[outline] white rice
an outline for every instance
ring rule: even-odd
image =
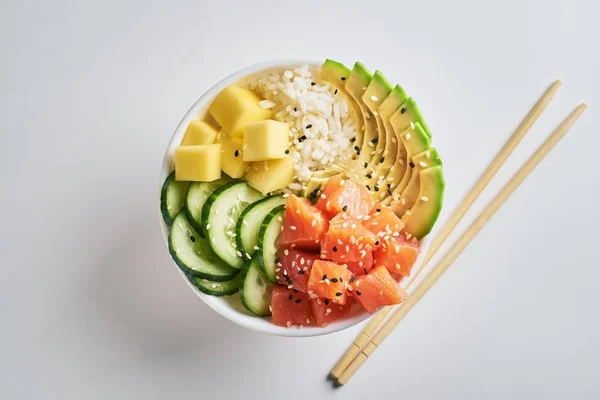
[[[266,109],[272,109],[276,120],[287,123],[290,128],[290,154],[293,159],[296,175],[295,182],[290,185],[290,191],[298,192],[315,171],[338,167],[349,163],[354,153],[350,140],[356,136],[355,126],[348,111],[348,105],[342,93],[333,94],[336,89],[314,77],[307,64],[292,71],[288,70],[279,75],[277,74],[261,77],[249,83],[250,89],[257,91],[265,100],[261,101],[260,106]]]

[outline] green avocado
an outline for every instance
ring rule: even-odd
[[[432,147],[424,151],[413,156],[412,161],[409,168],[413,169],[408,183],[405,189],[400,195],[399,201],[395,202],[392,206],[392,210],[398,215],[402,215],[416,203],[420,189],[420,171],[443,164],[439,154],[436,149]]]
[[[310,179],[308,180],[301,193],[301,196],[307,198],[313,202],[316,202],[319,191],[329,180],[332,177],[340,173],[340,172],[333,170],[322,170],[320,171],[316,171]]]
[[[396,133],[401,132],[399,136],[401,141],[406,149],[407,155],[407,160],[412,160],[413,156],[430,148],[431,144],[429,137],[420,122],[413,123],[409,123],[408,128],[403,131],[398,130],[402,127],[395,126],[393,118],[391,120],[393,128]],[[397,186],[393,186],[389,189],[388,196],[381,202],[385,205],[389,205],[399,201],[400,196],[408,184],[412,173],[412,168],[407,167],[401,181],[399,182]]]
[[[393,88],[380,71],[376,71],[373,76],[362,97],[362,101],[367,107],[375,119],[377,127],[377,138],[367,144],[368,148],[363,148],[363,152],[371,152],[373,156],[366,172],[367,176],[366,185],[371,188],[371,192],[375,199],[379,201],[380,193],[385,192],[380,187],[391,166],[395,160],[396,152],[390,154],[389,148],[392,143],[388,138],[384,123],[379,113],[378,108],[381,104],[390,94]]]
[[[421,112],[414,99],[410,97],[394,114],[391,118],[393,125],[400,127],[402,131],[409,126],[410,122],[414,123],[419,122],[429,137],[430,139],[432,136],[430,130],[428,126],[424,120]]]
[[[387,189],[396,187],[403,177],[407,163],[407,156],[406,149],[399,136],[394,130],[390,121],[391,117],[407,99],[408,97],[401,86],[396,85],[388,96],[381,103],[378,108],[379,115],[383,122],[386,134],[386,148],[384,152],[387,161],[388,156],[390,159],[390,167],[384,182],[386,185],[386,190],[381,190],[378,192],[380,199],[384,199],[388,194]]]
[[[356,136],[355,143],[363,143],[363,114],[361,108],[355,99],[347,91],[345,87],[346,82],[351,72],[351,70],[343,64],[339,62],[330,59],[326,59],[320,70],[320,79],[330,84],[339,91],[338,92],[345,96],[348,103],[350,112],[353,116],[353,121],[355,122]]]
[[[445,187],[445,183],[442,170],[442,165],[433,167],[420,171],[420,188],[418,198],[413,207],[402,216],[402,220],[405,224],[404,231],[411,234],[419,240],[429,234],[438,218],[442,208]]]
[[[356,141],[354,148],[362,161],[366,162],[370,162],[372,156],[371,152],[363,150],[370,148],[368,144],[378,137],[376,120],[371,112],[362,100],[363,95],[372,78],[372,76],[368,69],[360,62],[356,62],[346,81],[345,88],[346,90],[359,106],[364,124],[361,128],[363,131],[362,143]]]

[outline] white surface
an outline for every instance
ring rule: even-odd
[[[597,259],[600,179],[596,153],[600,145],[598,110],[600,106],[599,6],[593,1],[413,1],[273,2],[269,13],[265,1],[227,2],[186,1],[170,7],[155,1],[4,1],[0,3],[0,176],[2,181],[0,251],[0,397],[8,399],[157,399],[169,398],[276,399],[334,398],[479,399],[599,399],[598,360],[600,353],[598,298],[600,275]],[[278,57],[324,58],[328,56],[350,63],[358,58],[373,69],[380,68],[392,82],[400,82],[420,103],[443,154],[448,184],[446,216],[551,80],[559,75],[566,84],[476,209],[480,208],[579,100],[587,100],[591,107],[577,125],[522,186],[446,274],[346,387],[334,392],[324,379],[328,370],[358,332],[358,328],[320,338],[301,339],[279,338],[247,331],[223,319],[198,300],[172,268],[156,220],[156,182],[163,151],[176,124],[199,95],[223,76],[248,64]]]

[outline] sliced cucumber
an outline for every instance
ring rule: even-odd
[[[161,210],[164,220],[167,225],[171,225],[174,219],[184,206],[185,196],[190,182],[186,181],[175,181],[175,171],[173,171],[167,178],[164,183],[161,192]]]
[[[259,316],[267,316],[272,315],[269,306],[271,293],[273,286],[262,274],[256,258],[253,258],[248,267],[242,271],[242,274],[240,288],[240,297],[243,305],[251,312]]]
[[[281,205],[273,209],[265,218],[262,224],[261,224],[258,236],[258,243],[259,249],[256,257],[260,267],[266,278],[271,282],[276,283],[276,274],[275,270],[277,267],[276,263],[278,248],[277,250],[276,242],[277,238],[280,233],[282,228],[285,206]]]
[[[190,184],[185,197],[185,208],[188,219],[197,232],[203,235],[202,208],[209,196],[218,188],[231,181],[231,178],[225,175],[221,179],[211,182],[194,182]]]
[[[212,250],[208,244],[197,232],[189,222],[184,212],[180,212],[175,219],[170,229],[168,241],[169,246],[169,250],[176,264],[186,272],[195,276],[217,282],[224,282],[232,279],[240,272],[236,269],[231,267],[221,260]]]
[[[238,248],[242,253],[247,253],[251,255],[257,250],[259,230],[266,216],[276,207],[286,203],[286,199],[279,195],[275,195],[257,201],[248,206],[240,215],[236,225],[236,240]]]
[[[190,282],[201,291],[206,294],[214,296],[227,296],[232,295],[238,292],[241,280],[241,273],[232,279],[224,282],[220,282],[210,281],[204,278],[200,278],[192,276],[187,274]]]
[[[221,259],[234,268],[241,269],[244,264],[243,258],[251,259],[250,255],[243,254],[237,247],[235,237],[235,229],[237,220],[240,215],[248,205],[262,198],[261,194],[245,182],[237,180],[229,183],[221,187],[211,194],[204,205],[202,210],[203,232],[213,250]]]

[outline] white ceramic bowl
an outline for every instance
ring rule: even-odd
[[[276,335],[294,337],[305,337],[322,335],[339,331],[355,325],[367,319],[370,315],[362,311],[358,305],[354,308],[347,318],[322,328],[318,327],[286,328],[275,325],[270,318],[262,318],[253,315],[246,310],[241,303],[238,295],[223,297],[210,296],[202,292],[189,282],[184,274],[173,261],[173,266],[196,294],[201,299],[215,311],[232,322],[249,329]],[[226,86],[236,83],[242,83],[249,77],[273,71],[279,71],[293,67],[309,64],[313,68],[319,68],[322,63],[308,60],[280,60],[251,65],[228,76],[216,84],[200,97],[185,115],[177,127],[167,147],[161,168],[157,198],[160,199],[160,191],[165,180],[173,168],[173,158],[174,150],[180,143],[187,127],[191,120],[203,118],[213,98]],[[163,219],[158,206],[160,222],[165,242],[168,248],[168,228]],[[423,255],[428,241],[424,240],[421,255]]]

